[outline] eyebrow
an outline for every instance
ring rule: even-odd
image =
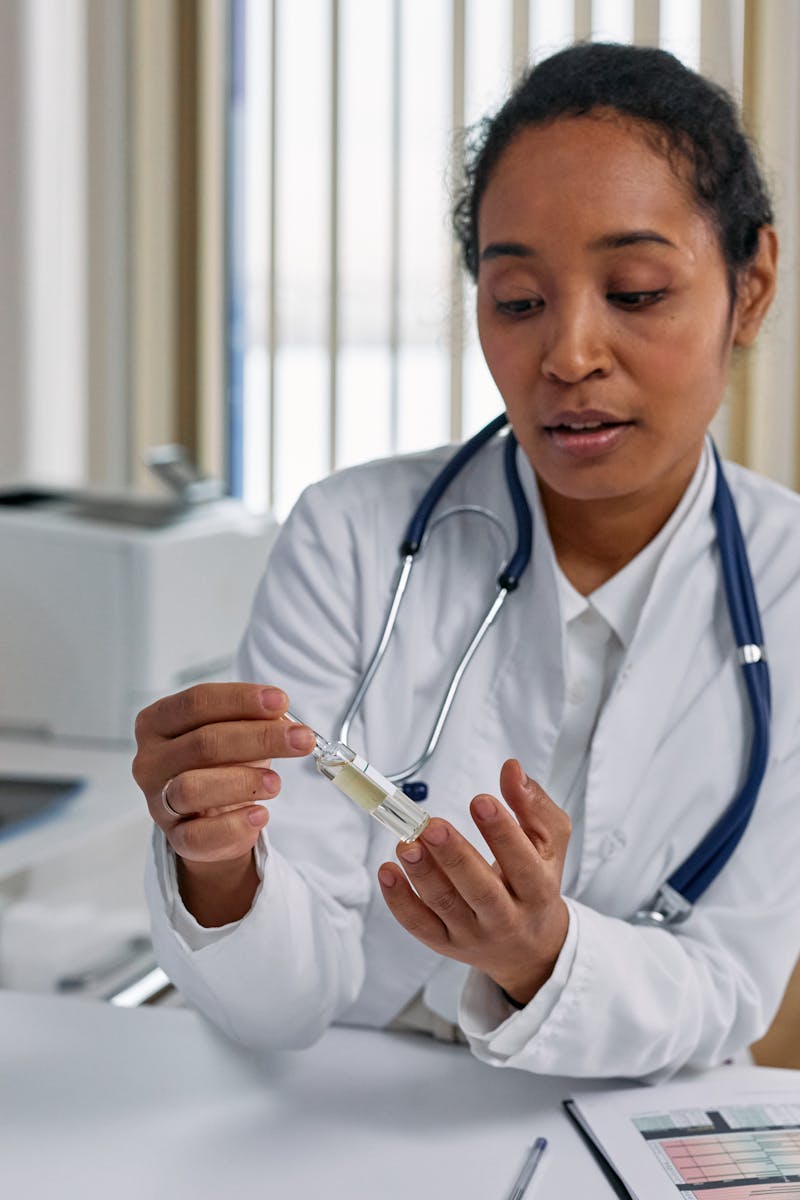
[[[674,243],[654,230],[644,229],[607,234],[589,244],[589,250],[617,249],[641,243],[653,243],[677,249]],[[481,262],[504,256],[527,258],[536,257],[538,251],[533,247],[519,242],[496,242],[488,245],[481,254]]]

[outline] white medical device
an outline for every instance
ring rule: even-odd
[[[277,526],[272,517],[250,515],[238,501],[206,495],[177,495],[164,501],[144,496],[26,490],[0,492],[0,733],[120,743],[132,742],[135,713],[153,700],[201,681],[231,679],[232,663]]]

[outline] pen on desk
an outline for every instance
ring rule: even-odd
[[[539,1164],[547,1146],[547,1140],[543,1137],[538,1137],[530,1148],[509,1194],[508,1200],[521,1200]]]

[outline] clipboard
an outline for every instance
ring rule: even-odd
[[[579,1094],[564,1101],[562,1105],[617,1197],[628,1200],[800,1200],[800,1071],[748,1066],[727,1065],[701,1073],[693,1073],[661,1085],[611,1088],[608,1092]]]

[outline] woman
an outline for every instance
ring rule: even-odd
[[[800,656],[794,631],[800,596],[800,503],[795,495],[732,465],[725,468],[744,533],[772,661],[773,713],[770,757],[751,824],[732,857],[681,925],[661,929],[629,923],[731,803],[744,777],[752,725],[725,600],[712,509],[717,470],[705,431],[721,402],[733,351],[752,344],[773,296],[777,253],[769,201],[730,99],[662,51],[580,44],[536,66],[479,136],[455,219],[467,266],[476,280],[479,338],[518,442],[516,460],[535,526],[532,564],[470,665],[426,777],[432,821],[420,839],[392,855],[392,838],[314,774],[311,733],[282,719],[288,705],[328,736],[337,729],[381,628],[404,521],[451,452],[450,448],[347,470],[307,490],[287,522],[256,598],[240,659],[241,678],[259,683],[197,688],[159,702],[140,713],[135,773],[157,826],[148,883],[159,960],[186,996],[235,1038],[260,1045],[307,1045],[332,1021],[451,1030],[487,1062],[548,1073],[662,1079],[685,1065],[704,1067],[738,1054],[768,1027],[799,947]],[[493,588],[494,535],[472,517],[446,521],[426,549],[385,660],[348,738],[384,771],[396,770],[419,755],[456,654]],[[448,503],[484,503],[514,528],[501,462],[503,439],[495,439],[471,461],[448,492]],[[281,784],[263,759],[282,759],[283,790],[272,819],[261,805]]]

